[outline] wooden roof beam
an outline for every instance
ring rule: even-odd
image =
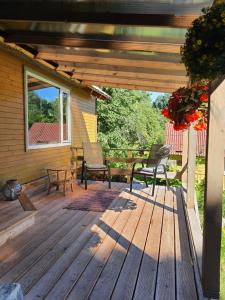
[[[106,87],[119,88],[135,90],[140,90],[151,91],[160,92],[171,93],[175,90],[167,87],[168,86],[160,87],[155,87],[152,85],[148,86],[144,86],[135,84],[126,84],[107,82],[101,82],[95,83],[97,82],[91,81],[86,80],[82,82],[83,85],[92,86],[92,85],[96,85],[100,87]]]
[[[154,52],[175,53],[179,54],[182,43],[173,42],[173,39],[157,38],[140,38],[133,36],[111,36],[100,34],[96,35],[63,33],[41,32],[17,30],[11,30],[3,33],[5,38],[5,42],[12,42],[22,44],[44,45],[53,46],[74,47],[83,48],[106,49],[114,50],[131,51],[149,51]]]
[[[97,72],[90,72],[93,71],[89,69],[90,73],[83,72],[79,69],[76,69],[76,70],[72,76],[74,78],[76,78],[82,80],[87,78],[88,77],[92,76],[94,79],[95,75],[96,77],[101,76],[119,78],[123,77],[126,78],[148,80],[156,80],[166,82],[179,82],[182,84],[184,84],[188,82],[189,78],[185,76],[169,75],[163,75],[151,73],[138,73],[124,72],[116,71],[118,72],[109,71],[99,72],[98,70],[94,70]]]
[[[99,81],[101,83],[115,83],[122,84],[137,85],[149,87],[154,86],[152,87],[156,87],[165,88],[166,87],[172,90],[175,90],[181,87],[181,84],[179,83],[171,82],[167,81],[163,82],[150,80],[146,80],[131,78],[124,78],[120,77],[120,78],[101,76],[87,76],[82,80],[85,81],[90,81],[95,82],[95,85],[98,85]]]
[[[65,52],[61,53],[58,49],[55,51],[50,51],[43,49],[37,54],[37,58],[48,60],[56,61],[71,62],[105,65],[124,66],[133,67],[137,67],[157,69],[180,70],[185,71],[185,66],[179,62],[167,61],[160,61],[152,60],[152,57],[143,55],[136,56],[137,60],[133,55],[133,57],[128,55],[127,58],[111,57],[98,56],[74,54],[72,53],[66,54]]]
[[[168,76],[166,81],[166,79],[162,80],[158,80],[157,78],[147,79],[148,78],[126,77],[106,76],[97,75],[89,74],[80,74],[74,73],[73,78],[86,81],[86,80],[91,81],[95,81],[96,83],[101,82],[109,82],[114,83],[129,84],[147,86],[152,85],[156,87],[162,87],[166,86],[174,90],[182,86],[186,86],[188,81],[189,80],[183,81],[179,80],[175,81],[171,81],[171,80]]]
[[[144,26],[162,26],[184,28],[189,27],[193,21],[199,14],[202,7],[211,5],[211,1],[209,0],[202,3],[160,3],[149,1],[85,1],[41,1],[41,6],[39,1],[32,1],[32,6],[30,1],[21,0],[19,1],[14,0],[10,1],[4,0],[0,4],[0,19],[5,20],[18,20],[56,22],[94,23],[99,24],[143,25]]]
[[[62,62],[58,62],[58,65],[57,70],[61,71],[82,73],[86,74],[86,73],[99,75],[120,76],[126,76],[130,77],[134,76],[138,76],[141,78],[149,75],[149,76],[153,75],[158,76],[168,76],[172,78],[173,76],[181,78],[186,76],[186,70],[177,70],[169,69],[171,70],[161,69],[144,68],[138,67],[118,66],[102,65],[94,64],[80,63]]]

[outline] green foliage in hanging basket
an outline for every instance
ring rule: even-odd
[[[216,2],[211,8],[202,9],[203,15],[196,19],[193,23],[192,27],[188,29],[186,36],[186,40],[184,45],[181,49],[182,60],[186,67],[188,74],[193,82],[203,79],[213,80],[225,74],[225,3]]]

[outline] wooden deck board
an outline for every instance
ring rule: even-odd
[[[165,189],[160,188],[157,192],[157,195],[153,212],[152,220],[150,226],[146,242],[146,244],[142,261],[140,268],[139,274],[135,291],[134,296],[134,300],[150,299],[154,299],[155,288],[157,277],[157,269],[159,257],[159,253],[161,237],[162,227],[163,214],[165,193]]]
[[[147,194],[140,194],[140,201],[143,202],[144,206],[142,213],[138,221],[137,227],[133,238],[127,254],[126,258],[117,281],[116,285],[111,298],[115,300],[116,299],[132,299],[139,270],[140,263],[142,258],[144,248],[149,226],[151,220],[152,212],[154,204],[154,198],[152,198]]]
[[[187,228],[185,218],[183,202],[179,189],[172,189],[168,191],[163,187],[157,187],[155,197],[151,197],[151,188],[146,188],[139,184],[134,187],[133,194],[129,193],[128,185],[123,183],[113,183],[111,189],[121,191],[119,196],[104,213],[65,210],[63,209],[70,201],[71,192],[65,198],[59,193],[53,193],[48,196],[34,197],[33,201],[38,209],[35,219],[35,225],[20,235],[0,247],[0,282],[16,281],[21,283],[25,296],[25,300],[35,300],[46,299],[50,300],[65,299],[88,300],[109,299],[132,299],[137,300],[150,299],[194,299],[198,299]],[[0,213],[12,216],[11,208],[19,212],[20,206],[15,203],[0,203]],[[88,189],[107,189],[107,183],[88,184]]]
[[[175,251],[174,246],[175,248],[174,241],[174,211],[173,209],[174,195],[172,191],[167,191],[165,195],[164,210],[163,223],[161,239],[160,250],[160,254],[158,268],[157,281],[156,288],[155,299],[166,299],[171,300],[175,299]]]
[[[97,281],[101,273],[111,254],[119,239],[123,234],[124,228],[128,225],[135,227],[142,213],[145,204],[140,200],[138,192],[135,196],[131,195],[129,200],[133,200],[136,205],[136,209],[132,211],[130,210],[125,210],[120,216],[120,223],[112,227],[108,235],[108,239],[106,238],[88,267],[82,275],[72,291],[70,293],[68,299],[83,299],[88,298],[92,289]],[[109,249],[108,254],[105,249]],[[118,227],[122,222],[122,226]],[[113,278],[110,278],[111,283]],[[110,250],[108,247],[110,244]],[[132,223],[129,222],[132,221]]]
[[[97,299],[100,294],[103,299],[110,299],[120,273],[122,267],[126,258],[127,254],[138,224],[140,218],[140,214],[144,208],[144,202],[145,201],[141,200],[141,207],[139,204],[139,210],[134,210],[131,215],[118,240],[107,263],[105,266],[103,271],[95,286],[91,292],[90,299]],[[140,196],[144,197],[144,192]],[[138,198],[135,198],[135,202],[137,202]],[[133,193],[132,197],[135,197]],[[140,207],[142,209],[140,212]]]

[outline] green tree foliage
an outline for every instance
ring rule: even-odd
[[[108,148],[120,147],[124,148],[128,147],[147,148],[153,143],[157,143],[164,142],[165,136],[165,120],[158,110],[152,106],[150,96],[147,92],[122,89],[105,88],[105,91],[111,96],[110,100],[104,101],[98,100],[97,104],[98,124],[98,138],[106,150]]]
[[[32,91],[31,90],[28,94],[28,120],[29,128],[31,127],[33,123],[37,122],[50,123],[58,122],[59,118],[59,101],[57,97],[54,101],[50,102],[46,100],[41,98],[36,94]]]
[[[158,108],[160,110],[161,110],[167,106],[170,95],[171,94],[166,94],[162,95],[159,95],[153,103],[153,107]]]

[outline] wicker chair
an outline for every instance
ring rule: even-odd
[[[82,171],[81,182],[82,184],[84,179],[85,181],[85,189],[87,189],[87,174],[90,172],[102,172],[104,177],[103,178],[104,181],[107,173],[109,188],[111,188],[111,180],[110,167],[107,162],[104,158],[103,155],[102,148],[100,144],[95,142],[96,143],[83,143],[83,150],[84,158],[82,166]]]
[[[164,174],[166,182],[167,187],[169,190],[169,187],[166,168],[171,147],[170,145],[157,144],[153,144],[151,148],[146,166],[145,168],[144,163],[142,163],[142,167],[140,168],[135,169],[136,163],[133,164],[131,177],[130,180],[130,192],[132,192],[132,188],[133,178],[135,175],[139,175],[143,176],[147,187],[148,187],[147,181],[147,177],[153,177],[153,182],[152,195],[153,197],[155,189],[157,174]]]

